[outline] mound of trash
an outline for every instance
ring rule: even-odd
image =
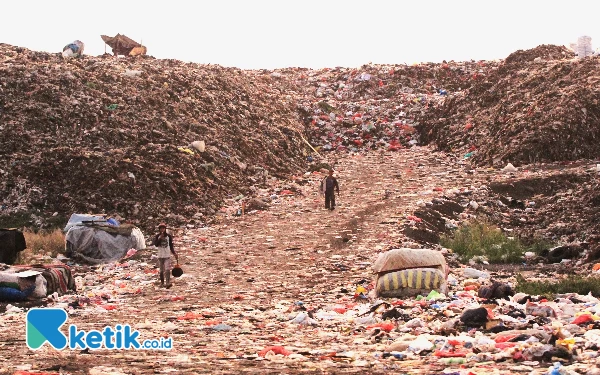
[[[311,143],[317,152],[373,150],[374,149],[396,151],[419,143],[419,137],[414,127],[416,119],[449,94],[467,89],[475,82],[485,77],[489,69],[498,64],[494,62],[451,62],[440,64],[429,63],[410,65],[378,65],[370,64],[357,68],[341,68],[312,70],[297,68],[281,69],[274,71],[261,71],[256,73],[275,78],[283,91],[297,98],[301,114],[304,118]]]
[[[600,157],[600,144],[597,140],[600,136],[600,111],[598,104],[600,93],[596,88],[600,78],[597,74],[600,62],[595,56],[582,59],[566,59],[559,47],[553,48],[547,47],[521,52],[511,58],[512,63],[506,62],[495,69],[484,79],[474,83],[472,87],[459,93],[450,93],[439,106],[432,108],[417,120],[423,143],[435,143],[441,150],[459,152],[479,165],[504,165],[509,162],[516,165],[544,162],[567,161]],[[516,61],[529,61],[531,57],[543,55],[553,57],[559,56],[560,60],[542,60],[517,64]]]
[[[520,64],[528,62],[537,62],[541,60],[552,60],[571,59],[575,57],[575,53],[564,46],[548,45],[539,45],[541,46],[526,50],[519,50],[510,54],[504,61],[507,64]]]
[[[151,57],[117,58],[109,56],[63,59],[61,54],[42,53],[0,43],[0,215],[18,212],[35,212],[44,217],[56,213],[67,217],[73,212],[103,212],[118,215],[136,224],[154,225],[163,219],[171,223],[202,222],[220,209],[220,203],[225,197],[251,193],[250,186],[268,174],[285,176],[304,167],[304,144],[300,133],[304,129],[294,101],[282,98],[271,77],[251,77],[239,69],[155,59]]]

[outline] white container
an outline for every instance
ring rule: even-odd
[[[582,36],[578,38],[577,49],[577,54],[579,58],[582,58],[587,57],[592,55],[593,51],[591,41],[591,37],[587,36]]]

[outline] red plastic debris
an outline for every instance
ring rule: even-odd
[[[203,315],[192,312],[187,312],[182,316],[178,317],[177,320],[192,320],[202,318],[202,316]]]
[[[571,323],[577,325],[586,323],[591,322],[594,320],[591,314],[584,314],[575,318]]]
[[[435,352],[435,356],[443,358],[465,357],[467,353],[463,351],[439,351],[439,350]]]
[[[264,349],[257,354],[261,357],[265,357],[266,354],[272,351],[275,354],[280,354],[286,356],[290,355],[292,353],[291,352],[287,350],[282,346],[272,346]]]
[[[379,328],[386,332],[391,332],[395,327],[395,325],[391,323],[380,323],[372,325],[371,325],[366,328],[368,329]]]

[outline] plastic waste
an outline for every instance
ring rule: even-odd
[[[467,278],[486,278],[486,279],[490,278],[490,274],[486,272],[467,267],[463,269],[463,276]]]
[[[201,153],[205,152],[205,147],[206,149],[205,142],[203,141],[193,141],[189,146],[189,148],[192,148],[196,150]]]
[[[272,346],[264,349],[259,352],[258,354],[260,357],[264,357],[268,355],[269,353],[277,355],[281,355],[288,356],[292,353],[291,352],[287,350],[282,346]]]
[[[305,325],[316,325],[317,321],[309,317],[308,313],[304,312],[300,312],[291,322],[296,324]]]
[[[218,324],[212,327],[212,330],[217,331],[230,331],[233,327],[226,324],[220,323],[222,324]]]
[[[503,172],[510,173],[516,172],[519,170],[510,163],[508,163],[502,170]]]
[[[143,72],[144,71],[136,70],[131,70],[127,69],[123,74],[124,76],[129,77],[139,77]]]
[[[63,58],[67,58],[78,57],[82,56],[84,49],[84,43],[78,40],[75,41],[65,46],[62,53]]]
[[[469,327],[475,327],[484,325],[488,320],[488,312],[486,308],[482,307],[474,309],[469,309],[464,311],[459,320]]]
[[[421,353],[422,351],[431,350],[435,347],[433,343],[428,340],[423,336],[419,336],[419,337],[410,343],[408,347],[407,351],[410,352],[417,354]]]

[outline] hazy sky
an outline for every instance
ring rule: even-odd
[[[247,68],[308,67],[356,67],[369,62],[396,64],[447,60],[500,59],[519,49],[533,48],[541,44],[567,45],[583,35],[591,36],[594,50],[600,45],[600,2],[572,0],[559,3],[555,1],[506,0],[502,1],[454,1],[314,0],[293,1],[289,0],[133,1],[60,1],[15,0],[2,2],[0,13],[0,43],[6,43],[43,51],[60,52],[65,45],[77,39],[85,42],[85,54],[96,55],[104,53],[105,46],[99,35],[124,34],[147,46],[149,54],[156,57]]]

